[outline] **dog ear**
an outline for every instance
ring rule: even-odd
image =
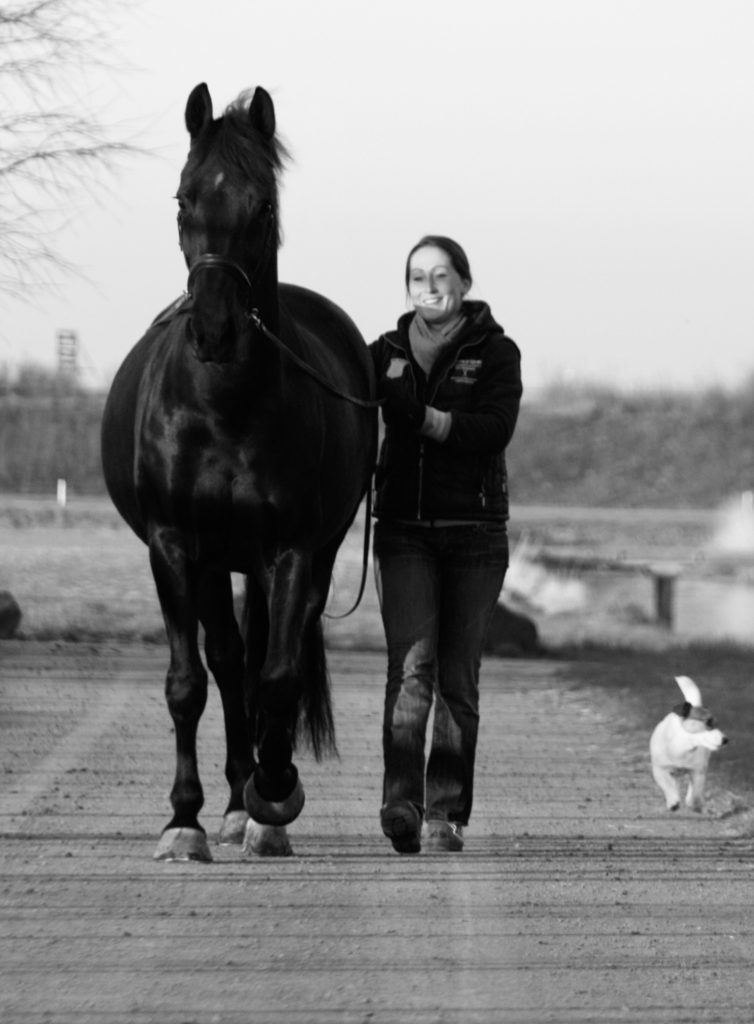
[[[683,719],[687,718],[691,710],[692,705],[687,701],[686,701],[673,707],[673,712],[680,716]]]

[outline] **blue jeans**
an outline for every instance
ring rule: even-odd
[[[424,526],[378,521],[374,533],[375,575],[387,645],[388,665],[383,728],[384,777],[383,804],[407,799],[428,819],[441,819],[467,825],[472,807],[474,768],[479,718],[479,673],[483,645],[489,622],[503,584],[508,562],[508,539],[504,524]],[[425,764],[426,728],[434,700],[434,721],[429,757]]]

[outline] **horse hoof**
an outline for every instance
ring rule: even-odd
[[[296,779],[296,784],[288,797],[281,801],[269,801],[261,797],[256,788],[253,774],[246,784],[244,792],[244,802],[250,816],[254,821],[261,825],[284,826],[290,823],[296,819],[304,806],[305,798],[304,790],[299,778]]]
[[[246,856],[276,856],[283,857],[292,855],[293,851],[288,838],[285,826],[273,826],[260,824],[250,819],[246,827],[242,853]]]
[[[239,845],[243,843],[247,824],[249,820],[249,814],[245,811],[232,811],[225,814],[218,838],[219,845]]]
[[[169,828],[162,833],[154,856],[154,860],[169,861],[187,861],[212,862],[212,856],[207,841],[205,833],[201,830],[189,828]]]

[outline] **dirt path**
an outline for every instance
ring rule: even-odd
[[[754,867],[752,844],[723,794],[714,792],[710,813],[667,815],[649,774],[645,738],[625,728],[608,701],[569,691],[563,681],[575,667],[552,662],[489,661],[485,667],[476,807],[464,854],[399,858],[378,831],[382,656],[340,652],[331,656],[341,760],[319,765],[300,758],[308,804],[291,830],[294,859],[243,861],[237,849],[215,847],[214,865],[167,865],[151,860],[157,836],[168,818],[174,742],[162,695],[165,649],[7,643],[0,644],[0,744],[4,785],[0,797],[0,1018],[4,1024],[145,1024],[396,1022],[671,1022],[751,1021],[754,998],[751,896]],[[225,802],[219,699],[213,690],[200,733],[206,828],[215,833]]]

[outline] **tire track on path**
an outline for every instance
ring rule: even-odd
[[[71,695],[72,707],[84,708],[82,719],[71,728],[65,728],[58,738],[52,738],[49,728],[44,730],[45,737],[50,737],[52,749],[31,767],[27,767],[29,757],[20,772],[5,768],[5,785],[0,792],[0,818],[5,834],[18,834],[28,829],[27,817],[43,797],[51,793],[64,776],[91,761],[94,750],[103,743],[107,733],[112,731],[132,700],[132,692],[126,683],[129,672],[124,659],[107,662],[107,683],[98,673],[77,669],[75,681],[59,681],[53,712],[56,722],[63,724],[63,716],[56,715],[62,704],[60,691],[71,685],[77,696]],[[44,724],[44,716],[52,713],[33,704],[35,686],[13,690],[7,686],[0,686],[0,717],[5,720],[16,718],[23,723],[22,735],[31,731],[35,723]],[[85,687],[85,701],[80,697],[82,682]]]

